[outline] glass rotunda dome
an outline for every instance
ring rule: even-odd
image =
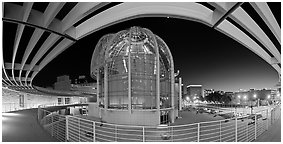
[[[163,109],[173,107],[174,83],[174,69],[172,56],[165,42],[159,37],[146,28],[136,27],[131,27],[130,29],[121,31],[115,34],[109,34],[102,37],[96,46],[93,54],[91,66],[91,74],[98,82],[98,102],[100,107],[108,109]]]

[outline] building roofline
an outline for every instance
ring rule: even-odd
[[[202,85],[189,85],[186,87],[202,87]]]

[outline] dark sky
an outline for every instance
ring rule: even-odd
[[[52,61],[35,77],[34,82],[35,85],[44,86],[50,86],[56,81],[56,77],[62,75],[69,75],[72,79],[76,78],[80,75],[86,75],[88,78],[90,74],[90,66],[92,54],[99,39],[104,35],[110,33],[115,33],[122,30],[127,29],[133,26],[138,26],[150,29],[155,34],[161,37],[165,42],[167,44],[173,55],[175,66],[175,70],[180,70],[180,74],[183,79],[184,85],[195,84],[202,84],[205,89],[212,89],[228,91],[235,91],[241,89],[246,89],[255,88],[259,89],[264,88],[274,88],[278,81],[278,75],[275,69],[262,59],[251,51],[237,42],[214,29],[200,23],[186,20],[171,18],[154,18],[140,18],[124,22],[105,28],[90,35],[80,40],[71,47],[62,53]],[[279,6],[272,4],[277,13],[276,17],[280,19],[280,3]]]

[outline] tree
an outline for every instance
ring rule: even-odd
[[[230,95],[226,95],[226,94],[223,95],[218,92],[214,92],[212,93],[211,93],[207,96],[205,98],[206,101],[211,102],[218,102],[222,103],[224,102],[226,104],[230,103],[232,99]]]

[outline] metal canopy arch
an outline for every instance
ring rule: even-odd
[[[5,2],[3,5],[3,21],[9,22],[18,23],[18,27],[14,42],[13,51],[13,55],[11,63],[3,61],[2,67],[4,74],[2,78],[5,85],[21,87],[32,87],[32,81],[37,74],[43,68],[58,55],[68,48],[78,40],[94,32],[106,27],[123,21],[140,17],[158,16],[163,17],[167,16],[196,21],[216,29],[221,32],[242,44],[262,58],[268,63],[281,75],[281,69],[279,65],[281,62],[281,55],[269,38],[252,18],[240,7],[242,3],[232,2],[211,2],[205,3],[215,8],[213,10],[199,3],[187,2],[169,3],[171,2],[161,3],[144,2],[134,3],[123,3],[107,9],[87,19],[75,27],[74,24],[80,21],[85,17],[110,3],[90,2],[78,2],[61,21],[55,17],[60,11],[66,3],[56,2],[50,2],[43,13],[32,8],[35,3],[29,2],[25,2],[22,6],[12,3]],[[281,29],[266,2],[251,2],[250,4],[263,20],[276,38],[281,45]],[[33,26],[35,30],[30,38],[22,59],[20,63],[15,63],[15,60],[20,39],[23,37],[23,30],[25,26]],[[46,31],[51,33],[36,53],[29,65],[27,61],[32,51],[42,35]],[[234,20],[237,24],[241,26],[259,41],[266,49],[263,48],[236,26],[226,20],[229,17]],[[61,38],[63,38],[47,55],[46,52]],[[6,71],[8,69],[12,70],[12,75],[8,75]],[[14,70],[19,70],[19,75],[15,75]],[[40,58],[43,60],[39,63]],[[21,74],[25,71],[25,75]],[[44,55],[46,56],[42,59]]]

